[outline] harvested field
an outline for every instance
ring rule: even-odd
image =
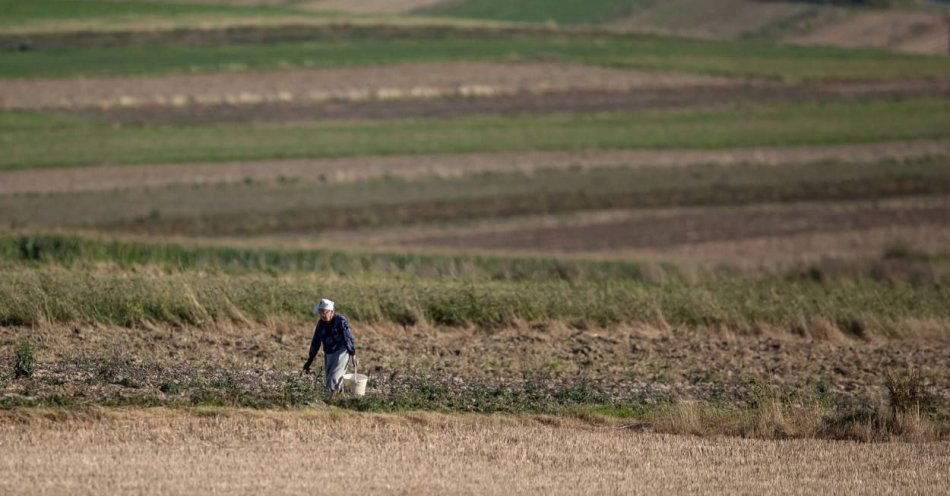
[[[927,54],[947,54],[950,37],[950,24],[940,13],[910,12],[891,11],[881,11],[860,12],[848,18],[822,26],[806,34],[790,39],[796,43],[818,45],[834,45],[853,48],[885,48],[903,52]]]
[[[163,105],[172,106],[275,103],[284,102],[312,103],[348,101],[436,98],[442,96],[489,96],[517,93],[538,93],[574,90],[630,90],[634,89],[724,86],[737,85],[742,81],[708,76],[602,68],[574,64],[520,63],[444,63],[267,72],[239,72],[211,74],[144,77],[118,77],[70,79],[24,79],[0,80],[0,108],[28,109],[84,107],[128,107]]]
[[[432,175],[439,176],[453,176],[486,172],[531,172],[538,169],[613,166],[679,166],[709,164],[729,165],[748,163],[776,165],[825,161],[860,162],[882,159],[904,159],[918,157],[950,155],[950,140],[920,141],[844,145],[788,147],[765,147],[716,150],[598,150],[571,151],[522,151],[493,153],[441,154],[414,156],[365,156],[348,158],[197,164],[131,165],[57,169],[0,171],[0,194],[88,192],[165,187],[175,185],[207,185],[251,181],[272,184],[284,180],[308,182],[368,180],[388,175],[409,178]]]
[[[432,415],[341,415],[319,412],[253,414],[245,412],[213,411],[203,415],[154,409],[141,411],[100,410],[81,415],[16,412],[5,414],[0,432],[0,464],[7,475],[0,483],[2,491],[13,494],[97,494],[121,492],[131,494],[183,494],[229,492],[266,492],[270,494],[303,494],[311,491],[434,494],[650,494],[673,492],[680,494],[735,493],[775,494],[826,493],[937,493],[948,484],[950,461],[946,443],[869,445],[810,441],[761,441],[726,439],[704,439],[644,434],[622,429],[600,428],[535,418]],[[343,457],[344,464],[328,464],[314,453]]]
[[[447,234],[406,239],[400,244],[412,246],[429,246],[497,250],[522,250],[552,252],[603,252],[639,248],[665,248],[701,243],[733,241],[737,240],[872,229],[891,226],[932,226],[937,229],[950,226],[950,204],[946,199],[938,198],[931,200],[886,202],[821,204],[807,203],[740,207],[665,209],[616,212],[604,220],[566,222],[530,227],[524,224],[515,228],[501,229],[484,228]]]

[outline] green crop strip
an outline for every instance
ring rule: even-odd
[[[241,6],[222,4],[206,4],[163,2],[100,0],[0,0],[0,25],[20,26],[26,23],[55,20],[86,20],[93,19],[116,20],[133,20],[147,18],[174,18],[197,16],[247,16],[308,15],[306,11],[285,7],[251,6]]]
[[[0,77],[63,77],[86,75],[158,74],[164,73],[245,69],[273,69],[291,67],[333,67],[451,61],[559,61],[655,70],[694,72],[731,76],[761,77],[785,80],[945,76],[950,74],[950,61],[945,57],[904,55],[872,50],[854,50],[820,47],[789,46],[752,42],[702,41],[648,37],[633,39],[577,39],[520,37],[488,38],[461,38],[362,40],[189,47],[170,45],[13,52],[0,52]]]
[[[0,325],[31,325],[46,321],[100,323],[127,326],[146,321],[200,326],[246,319],[262,322],[275,317],[306,318],[313,301],[329,293],[342,302],[341,311],[357,321],[414,324],[502,326],[522,322],[584,322],[599,325],[667,323],[671,325],[722,327],[740,330],[759,325],[791,327],[803,319],[824,319],[858,335],[878,333],[897,336],[906,333],[903,324],[906,319],[950,319],[950,289],[947,285],[888,283],[870,280],[817,282],[808,280],[766,279],[755,281],[728,278],[700,283],[617,281],[602,282],[520,281],[425,280],[414,278],[362,277],[331,280],[320,276],[284,276],[208,274],[188,272],[159,276],[131,272],[117,273],[65,269],[56,267],[28,268],[0,268]]]
[[[501,0],[470,0],[461,2],[452,2],[425,10],[425,14],[472,18],[531,22],[541,22],[552,21],[566,25],[601,22],[613,15],[620,14],[642,3],[642,0],[562,0],[555,2],[548,0],[521,0],[517,1]]]
[[[946,138],[950,133],[950,100],[918,100],[848,103],[753,106],[722,110],[628,114],[551,115],[506,117],[481,116],[452,119],[415,119],[368,123],[329,123],[180,126],[116,127],[92,122],[52,119],[44,127],[35,115],[0,112],[0,144],[5,152],[0,158],[0,170],[111,164],[171,163],[377,155],[486,152],[512,150],[574,150],[662,148],[712,148],[860,143],[893,140]]]

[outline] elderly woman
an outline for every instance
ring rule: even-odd
[[[348,362],[351,356],[355,367],[358,363],[355,354],[355,345],[353,335],[347,320],[345,316],[334,314],[334,302],[323,298],[314,308],[314,312],[321,317],[315,328],[310,347],[308,359],[302,369],[308,374],[312,363],[322,344],[325,355],[326,388],[333,393],[339,392],[342,388],[342,378],[345,372]]]

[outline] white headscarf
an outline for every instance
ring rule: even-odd
[[[334,310],[334,302],[328,299],[321,299],[319,303],[313,307],[313,313],[318,314],[323,310]]]

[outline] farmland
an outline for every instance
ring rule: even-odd
[[[649,493],[676,487],[678,492],[935,492],[946,484],[950,419],[950,59],[940,51],[906,49],[924,41],[850,39],[821,44],[839,26],[939,15],[944,6],[910,2],[887,9],[729,0],[735,19],[698,0],[573,2],[415,1],[349,3],[333,1],[134,2],[45,0],[27,4],[0,0],[0,433],[0,491],[41,495],[81,486],[89,492],[252,490],[298,494],[312,485],[389,492]],[[309,310],[319,298],[332,298],[353,327],[369,394],[330,396],[321,385],[322,373],[300,374],[315,320]],[[354,463],[317,469],[308,460],[317,445]],[[264,455],[280,466],[258,477]]]

